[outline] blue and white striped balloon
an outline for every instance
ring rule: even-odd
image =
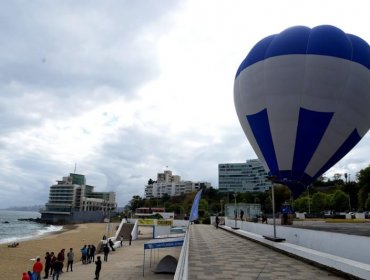
[[[280,33],[265,38],[256,44],[241,64],[236,75],[234,87],[234,98],[236,110],[243,129],[249,141],[260,160],[264,163],[266,170],[279,181],[284,181],[290,187],[296,197],[305,189],[305,187],[335,164],[351,150],[369,130],[370,124],[370,47],[365,41],[356,36],[348,34],[333,26],[323,25],[311,29],[303,26],[291,27]]]

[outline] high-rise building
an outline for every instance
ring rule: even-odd
[[[219,164],[218,168],[219,174],[219,192],[263,192],[267,190],[271,187],[271,182],[267,178],[268,175],[260,161],[257,159],[253,159],[251,160],[247,160],[246,163],[223,163]]]
[[[49,195],[49,199],[41,213],[41,219],[47,222],[56,223],[82,222],[89,221],[100,221],[112,211],[116,209],[115,192],[94,192],[94,186],[87,185],[85,176],[83,175],[71,173],[69,176],[65,177],[50,187]]]
[[[162,173],[157,173],[157,181],[150,180],[145,187],[145,198],[160,198],[166,195],[171,196],[169,197],[175,196],[179,196],[183,194],[188,193],[199,190],[199,189],[211,187],[211,183],[207,182],[199,182],[185,181],[181,181],[181,177],[178,175],[173,175],[171,170],[166,170]]]

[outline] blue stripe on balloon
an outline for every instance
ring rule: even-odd
[[[251,65],[258,62],[271,57],[296,54],[319,55],[337,57],[358,63],[370,69],[370,48],[367,42],[356,36],[344,33],[340,28],[328,25],[321,25],[311,29],[303,26],[295,26],[287,29],[278,34],[272,35],[265,38],[260,41],[255,45],[238,68],[235,79],[245,69]]]
[[[353,54],[352,61],[358,62],[359,63],[365,66],[369,69],[370,69],[370,48],[367,42],[362,39],[359,37],[351,34],[347,34],[348,37],[351,41],[353,49]]]
[[[299,176],[302,176],[303,173],[316,150],[330,122],[332,118],[334,113],[328,112],[318,112],[300,108],[295,148],[292,170],[297,171],[297,174],[292,173],[292,177],[296,178],[300,180]]]
[[[275,174],[279,172],[275,151],[274,147],[268,118],[267,109],[265,109],[255,114],[246,116],[248,122],[251,128],[253,134],[257,142],[265,160],[272,174]]]
[[[357,130],[358,129],[354,129],[347,139],[344,142],[341,146],[334,154],[326,163],[315,175],[314,177],[315,179],[321,175],[327,170],[335,164],[341,159],[362,139]]]
[[[280,184],[288,186],[291,191],[292,191],[294,199],[295,198],[297,198],[302,192],[306,190],[306,188],[312,180],[312,178],[305,174],[304,175],[305,180],[299,181],[294,178],[290,177],[289,178],[288,180],[278,180],[274,181]],[[285,172],[290,173],[292,173],[289,171],[281,171],[281,175],[283,175]],[[282,177],[285,178],[287,177]]]
[[[271,35],[263,39],[256,44],[251,51],[243,61],[239,67],[237,71],[236,78],[239,74],[239,73],[249,66],[259,61],[261,61],[265,59],[265,54],[272,40],[274,39],[275,35]]]

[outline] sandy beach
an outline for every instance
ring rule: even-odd
[[[89,223],[87,224],[68,225],[63,227],[63,230],[40,237],[41,238],[20,242],[19,246],[15,248],[10,248],[5,244],[0,245],[0,280],[18,280],[22,278],[22,272],[33,269],[32,268],[34,261],[30,260],[39,255],[43,263],[46,252],[54,252],[56,255],[61,249],[65,248],[67,253],[69,248],[73,248],[75,252],[75,261],[80,260],[80,248],[85,244],[94,244],[96,247],[103,235],[106,234],[106,224],[102,223]],[[111,231],[109,236],[115,235],[113,231]],[[112,225],[111,229],[114,229],[116,225]]]

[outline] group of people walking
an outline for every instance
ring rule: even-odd
[[[47,279],[52,276],[52,280],[59,280],[59,276],[64,272],[63,270],[64,268],[66,272],[73,271],[73,266],[75,258],[75,253],[72,247],[68,250],[67,254],[63,248],[57,255],[53,252],[46,252],[43,263],[40,257],[37,257],[32,270],[33,271],[23,272],[22,280],[36,280]],[[92,244],[88,245],[85,245],[80,249],[81,255],[80,261],[85,265],[86,264],[95,263],[95,279],[99,279],[100,273],[102,266],[101,256],[97,256],[95,261],[95,255],[97,251],[96,247]],[[102,249],[104,256],[104,261],[108,261],[108,255],[110,251],[115,251],[114,243],[110,238],[107,242],[103,237],[103,242],[104,244]],[[120,245],[123,246],[123,236],[121,236]],[[129,244],[131,246],[131,236]],[[66,262],[66,268],[65,265],[65,260]],[[44,275],[41,273],[44,272]]]
[[[90,245],[85,245],[80,249],[81,253],[81,260],[82,264],[88,264],[95,261],[95,257],[96,247],[92,244]]]
[[[51,275],[53,280],[58,280],[61,273],[63,273],[64,262],[67,257],[67,266],[66,270],[68,273],[69,269],[73,272],[73,267],[74,255],[73,248],[70,248],[69,252],[65,255],[65,249],[62,249],[57,255],[53,252],[46,252],[44,259],[45,259],[44,263],[41,262],[41,258],[39,257],[36,258],[36,262],[34,263],[32,271],[24,272],[21,280],[35,280],[48,279]],[[42,278],[42,271],[44,271],[44,275]]]

